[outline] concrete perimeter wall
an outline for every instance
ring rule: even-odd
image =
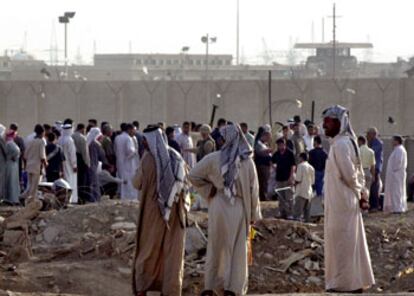
[[[223,117],[236,122],[246,121],[254,130],[260,125],[268,122],[268,82],[264,80],[240,81],[221,80],[209,82],[209,97],[207,101],[207,83],[203,81],[127,81],[121,82],[99,81],[28,81],[0,82],[0,123],[7,125],[13,122],[19,123],[22,135],[30,133],[35,123],[50,123],[70,117],[77,122],[85,122],[90,118],[96,118],[100,121],[105,120],[116,126],[125,121],[140,120],[142,127],[149,123],[163,121],[168,124],[179,123],[185,120],[209,123],[212,103],[219,106],[215,119]],[[304,118],[310,118],[312,101],[316,102],[315,121],[320,122],[320,115],[324,108],[333,104],[340,104],[350,108],[352,122],[357,133],[362,133],[370,126],[376,126],[384,136],[399,133],[405,135],[414,135],[414,79],[362,79],[346,80],[316,79],[302,80],[291,79],[287,80],[273,80],[272,85],[272,109],[273,121],[285,121],[297,113]],[[414,145],[411,139],[406,144],[409,155],[409,176],[414,172]],[[385,141],[385,161],[391,149],[390,141]],[[393,117],[397,124],[393,125],[388,123],[388,116]],[[294,100],[301,100],[304,105],[299,109]],[[221,94],[220,100],[216,96],[217,92]]]
[[[87,81],[39,81],[0,82],[0,123],[7,124],[14,122],[19,122],[23,134],[30,132],[35,123],[49,123],[69,117],[73,118],[76,122],[85,122],[89,117],[108,121],[116,125],[125,121],[139,120],[143,125],[164,120],[167,124],[180,123],[185,120],[200,122],[209,122],[212,103],[220,106],[215,117],[223,117],[236,122],[247,121],[253,129],[262,124],[268,122],[268,85],[266,80],[238,81],[210,81],[209,91],[210,95],[207,100],[207,83],[202,81],[127,81],[123,82]],[[315,121],[320,122],[320,115],[323,109],[332,104],[341,104],[351,109],[352,122],[357,132],[363,132],[368,126],[377,126],[383,135],[398,133],[405,135],[411,135],[414,128],[414,80],[406,79],[366,79],[344,80],[324,80],[320,79],[302,80],[291,79],[287,80],[273,80],[272,85],[272,105],[273,121],[285,121],[297,113],[304,118],[311,118],[311,101],[316,101]],[[303,106],[300,110],[294,102],[297,98],[303,102]],[[389,115],[395,119],[396,124],[392,125],[387,122]],[[221,94],[220,100],[216,96],[217,92]]]

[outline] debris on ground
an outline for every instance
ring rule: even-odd
[[[89,204],[81,206],[70,206],[66,209],[42,211],[42,205],[36,202],[28,204],[26,208],[0,207],[0,280],[2,289],[12,291],[10,295],[27,292],[52,293],[49,295],[83,295],[122,296],[131,294],[131,269],[135,249],[136,219],[138,203],[108,200],[97,204]],[[266,218],[255,225],[256,235],[253,244],[253,263],[250,267],[249,292],[258,294],[273,293],[297,293],[324,292],[324,277],[323,224],[311,224],[273,219],[273,214],[276,210],[277,202],[266,202],[262,204]],[[370,292],[414,292],[414,206],[405,215],[395,215],[380,213],[372,214],[365,218],[367,236],[377,283]],[[187,232],[185,264],[184,295],[196,295],[202,290],[207,241],[207,212],[189,212],[189,227]]]

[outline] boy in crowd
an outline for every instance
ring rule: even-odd
[[[313,186],[315,182],[315,171],[313,167],[308,163],[308,157],[306,153],[301,153],[299,156],[300,163],[298,164],[297,169],[295,180],[296,188],[296,194],[294,210],[294,216],[295,220],[299,220],[303,214],[303,220],[306,222],[310,222],[310,218],[311,200],[313,196]]]

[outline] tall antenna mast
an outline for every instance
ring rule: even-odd
[[[322,18],[322,40],[321,40],[323,44],[325,41],[325,18]]]
[[[58,63],[58,47],[56,30],[55,21],[52,21],[52,27],[50,45],[50,53],[49,51],[50,59],[50,64],[53,65],[57,65]]]
[[[236,65],[239,65],[239,58],[240,38],[240,0],[237,0],[236,23]]]
[[[315,41],[315,25],[314,21],[312,21],[311,28],[311,40],[313,44]]]
[[[334,18],[333,19],[333,25],[332,32],[333,36],[332,45],[333,54],[332,52],[333,60],[333,68],[332,77],[335,78],[336,72],[336,32],[336,19],[342,16],[336,16],[336,3],[334,3],[333,6],[333,15],[328,17]]]

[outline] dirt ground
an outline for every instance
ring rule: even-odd
[[[135,220],[138,205],[134,203],[122,203],[118,201],[106,201],[99,204],[72,207],[61,211],[41,212],[28,223],[27,228],[23,227],[12,229],[0,228],[0,289],[19,292],[55,293],[61,295],[81,295],[120,296],[131,295],[131,268],[135,239]],[[278,293],[299,293],[323,292],[323,227],[322,220],[317,224],[309,224],[273,219],[278,204],[274,202],[261,203],[265,219],[256,226],[257,233],[253,245],[253,264],[250,269],[249,292],[255,294]],[[395,215],[380,213],[371,214],[365,217],[366,230],[377,284],[369,291],[373,293],[414,292],[414,205],[411,203],[409,212],[403,215]],[[202,288],[202,280],[205,249],[205,242],[192,236],[187,240],[190,244],[186,257],[186,269],[184,283],[184,295],[197,295]],[[202,212],[190,213],[190,225],[194,231],[195,222],[206,236],[207,215]],[[19,209],[0,207],[0,216],[6,218],[13,215]],[[30,295],[48,295],[46,294],[26,294]]]

